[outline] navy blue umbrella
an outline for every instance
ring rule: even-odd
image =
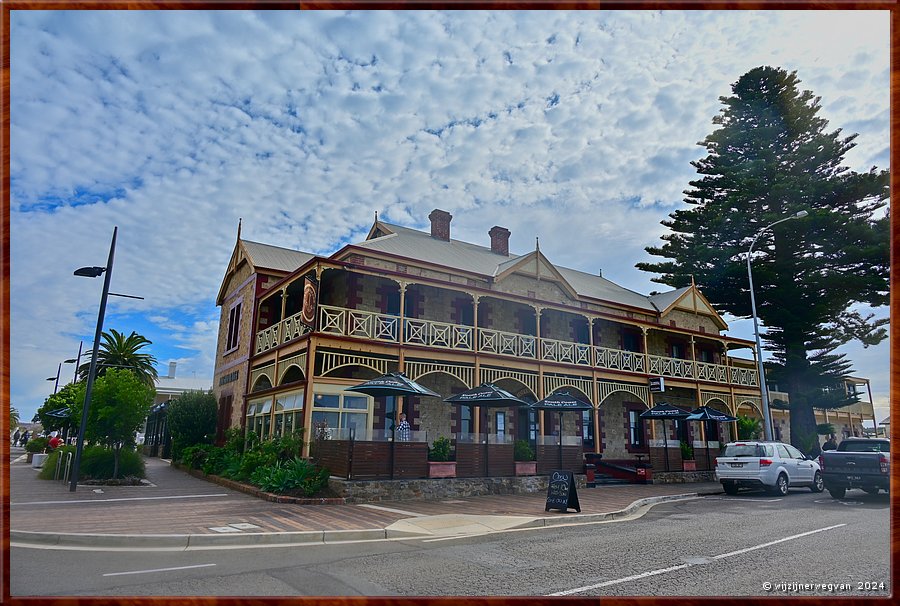
[[[579,411],[589,410],[593,411],[593,406],[589,403],[577,398],[566,391],[560,391],[554,393],[538,402],[529,405],[532,409],[547,410],[556,410],[559,414],[559,431],[560,435],[559,440],[559,466],[562,467],[562,413],[566,411]]]
[[[667,440],[665,421],[669,419],[678,420],[682,420],[686,419],[690,416],[690,412],[667,403],[661,403],[639,414],[639,418],[660,419],[663,421],[663,426],[665,455],[666,471],[669,471],[669,466]]]
[[[509,392],[491,383],[483,383],[478,386],[445,399],[444,402],[467,405],[471,408],[475,406],[499,408],[527,406],[527,403]],[[488,471],[488,443],[485,439],[485,476]]]

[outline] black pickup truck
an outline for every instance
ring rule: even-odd
[[[818,459],[822,473],[825,487],[834,499],[844,498],[847,488],[860,488],[870,494],[877,494],[880,488],[889,492],[890,480],[890,443],[889,439],[871,438],[846,438],[838,445],[837,450],[823,451]]]

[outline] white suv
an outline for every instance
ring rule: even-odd
[[[791,445],[777,442],[741,441],[726,444],[724,453],[715,460],[715,469],[716,479],[721,482],[726,493],[730,495],[737,494],[739,487],[765,488],[768,492],[782,496],[786,495],[790,487],[808,487],[814,492],[821,492],[824,487],[822,476],[818,462],[805,456],[797,449]]]

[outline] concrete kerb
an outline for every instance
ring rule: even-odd
[[[125,534],[119,535],[103,534],[55,533],[10,530],[10,544],[24,546],[41,546],[74,549],[100,549],[129,550],[163,549],[167,550],[212,549],[216,548],[339,543],[354,541],[373,541],[412,538],[427,538],[432,534],[388,528],[379,529],[329,530],[265,533],[249,533],[218,535],[208,534],[163,535],[157,534]],[[603,522],[624,518],[645,507],[669,501],[700,498],[701,492],[643,498],[633,502],[629,506],[617,511],[597,514],[565,514],[549,517],[534,518],[509,529],[520,529]]]

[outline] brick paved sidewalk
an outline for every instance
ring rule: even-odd
[[[56,533],[150,535],[220,534],[226,529],[249,524],[244,530],[256,533],[275,533],[307,531],[382,529],[401,519],[437,515],[518,516],[539,517],[573,516],[574,512],[544,511],[545,494],[498,495],[429,501],[417,500],[382,502],[372,504],[314,505],[275,504],[192,476],[157,458],[146,458],[147,478],[153,485],[137,487],[80,486],[72,493],[65,483],[37,479],[38,470],[21,460],[10,465],[11,488],[10,529],[16,531]],[[718,483],[699,484],[623,485],[581,489],[578,494],[583,514],[598,514],[618,511],[643,498],[672,495],[722,492]]]

